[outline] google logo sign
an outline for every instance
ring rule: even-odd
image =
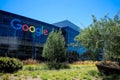
[[[37,28],[34,26],[30,26],[26,24],[21,24],[21,20],[19,19],[12,19],[11,22],[12,29],[13,28],[16,30],[20,30],[21,29],[26,32],[29,31],[32,33],[34,33],[35,31],[36,35],[36,36],[40,36],[41,34],[46,35],[48,35],[48,30],[46,29],[44,29],[43,25],[42,28]]]

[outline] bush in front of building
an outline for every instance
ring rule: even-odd
[[[63,63],[61,62],[64,61],[66,57],[66,51],[65,44],[65,40],[62,34],[62,32],[63,31],[59,30],[55,32],[53,31],[51,32],[48,37],[45,46],[44,44],[43,52],[42,56],[47,59],[48,59],[49,65],[46,65],[51,67],[52,66],[53,67],[62,65],[59,63]]]
[[[33,59],[25,59],[27,60],[22,60],[23,64],[25,65],[38,64],[40,63],[40,61]]]
[[[9,73],[15,72],[19,70],[20,69],[22,69],[23,65],[23,63],[19,60],[14,58],[4,57],[0,57],[0,72]]]
[[[64,69],[70,69],[70,66],[68,64],[64,63],[59,63],[49,62],[46,64],[48,69],[52,70],[57,69],[55,70]]]

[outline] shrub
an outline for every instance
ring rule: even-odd
[[[71,52],[68,52],[67,55],[67,61],[70,63],[72,63],[79,60],[79,54],[75,51]]]
[[[28,65],[24,67],[24,70],[32,71],[41,70],[41,66],[32,65]]]
[[[77,61],[72,64],[79,65],[94,65],[100,62],[98,61],[87,60],[85,61]]]
[[[46,58],[52,62],[55,61],[58,63],[62,61],[60,60],[63,60],[66,56],[65,40],[62,34],[62,31],[60,30],[57,32],[52,31],[49,35],[47,39],[46,44],[44,46],[42,55],[45,59]]]
[[[52,68],[57,69],[61,67],[61,63],[65,60],[66,56],[66,53],[65,40],[62,34],[62,32],[63,31],[59,30],[55,32],[53,31],[51,32],[48,37],[45,45],[44,46],[42,56],[48,60],[49,64],[47,64],[49,68],[50,68],[54,67]]]
[[[31,59],[26,59],[28,60],[24,60],[22,61],[24,65],[37,64],[39,64],[39,61]]]
[[[14,58],[4,57],[0,57],[0,72],[5,72],[6,74],[6,72],[10,73],[20,70],[18,69],[22,69],[23,65],[23,63],[19,60]]]
[[[4,75],[3,78],[3,80],[9,80],[9,75]]]
[[[70,66],[64,63],[58,63],[48,62],[47,65],[48,69],[69,69],[70,67]]]

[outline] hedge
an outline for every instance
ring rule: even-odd
[[[22,69],[23,65],[23,63],[19,60],[14,58],[4,57],[0,57],[0,72],[10,73],[18,71],[20,69]]]

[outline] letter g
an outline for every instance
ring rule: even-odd
[[[21,20],[17,19],[13,19],[11,22],[11,26],[15,29],[18,30],[22,28],[22,25],[20,24]],[[16,27],[15,25],[16,23]]]

